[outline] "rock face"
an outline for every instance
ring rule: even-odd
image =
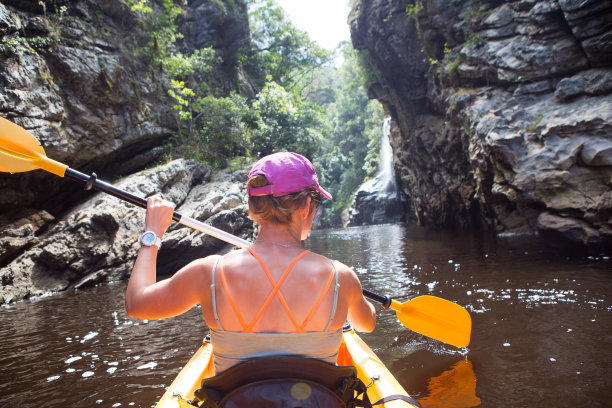
[[[162,147],[177,128],[164,78],[157,67],[138,54],[138,20],[125,1],[99,1],[89,0],[44,2],[17,0],[5,0],[0,6],[0,115],[29,130],[42,144],[48,156],[82,171],[95,171],[103,178],[110,179],[139,170],[161,157]],[[237,49],[249,41],[245,2],[237,1],[193,1],[183,4],[183,21],[176,23],[184,32],[184,48],[214,46],[224,58],[225,72],[233,72]],[[0,174],[0,226],[22,218],[33,208],[58,214],[67,209],[73,200],[83,197],[77,186],[68,186],[55,176],[36,171],[17,175]],[[225,82],[234,86],[235,71]],[[153,4],[159,8],[162,1],[154,0]]]
[[[393,223],[405,221],[406,213],[404,206],[405,199],[401,191],[396,184],[380,177],[376,177],[362,185],[355,195],[354,201],[349,213],[349,221],[348,226],[371,225],[389,223]]]
[[[65,217],[39,236],[33,237],[32,224],[25,221],[3,231],[0,241],[0,258],[10,246],[6,241],[23,239],[28,248],[0,271],[1,282],[0,303],[8,302],[46,293],[64,290],[71,287],[82,288],[105,282],[124,279],[128,277],[139,248],[138,237],[144,229],[144,210],[101,192],[91,198],[69,212]],[[178,159],[163,166],[135,174],[117,183],[118,187],[138,196],[145,197],[157,194],[175,203],[179,213],[207,223],[248,240],[253,240],[254,226],[248,218],[245,184],[247,170],[230,173],[217,173],[211,183],[211,169],[202,164]],[[165,234],[158,258],[158,275],[171,274],[194,259],[222,251],[228,245],[219,240],[178,224],[174,223]]]
[[[612,8],[610,1],[532,0],[505,1],[405,0],[361,0],[355,2],[349,20],[353,45],[361,51],[372,72],[368,87],[370,97],[380,99],[400,130],[391,140],[397,173],[414,209],[414,215],[420,223],[463,229],[492,229],[497,232],[538,232],[553,239],[582,245],[611,247],[612,241]]]

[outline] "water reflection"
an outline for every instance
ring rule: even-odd
[[[314,231],[306,242],[306,246],[314,251],[333,259],[337,259],[353,268],[363,282],[365,288],[378,292],[384,291],[392,293],[401,288],[416,284],[407,273],[398,280],[398,273],[407,269],[407,262],[405,256],[405,228],[401,225],[384,225],[384,233],[380,233],[380,227],[374,226],[333,230],[327,230],[323,233]]]
[[[38,390],[44,389],[44,407],[84,406],[116,407],[120,406],[151,407],[161,395],[176,373],[179,366],[185,363],[201,341],[205,331],[202,325],[192,324],[202,317],[197,308],[175,320],[151,322],[130,319],[124,314],[123,297],[125,283],[86,290],[77,294],[67,293],[47,298],[24,302],[0,309],[0,406],[16,406],[31,407],[38,406]]]
[[[461,408],[476,407],[480,405],[481,401],[476,395],[476,384],[477,380],[470,360],[461,360],[450,367],[450,369],[437,376],[430,379],[427,384],[428,395],[419,400],[423,408]]]

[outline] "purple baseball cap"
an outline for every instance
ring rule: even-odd
[[[288,152],[280,152],[265,156],[256,163],[252,168],[248,176],[248,179],[256,175],[264,175],[270,183],[270,185],[248,189],[248,196],[255,196],[272,195],[276,197],[282,196],[301,191],[307,188],[313,188],[326,198],[332,200],[332,195],[320,186],[316,172],[311,162],[303,156],[296,153]]]

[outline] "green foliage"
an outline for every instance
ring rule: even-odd
[[[234,93],[227,97],[218,98],[213,96],[207,96],[196,100],[194,104],[194,110],[198,113],[197,122],[199,139],[201,140],[200,148],[209,153],[203,154],[205,159],[212,160],[216,160],[219,158],[227,158],[246,154],[249,141],[245,136],[244,125],[241,120],[242,112],[246,107],[246,101],[240,96]]]
[[[175,19],[182,13],[180,7],[174,4],[173,0],[163,0],[159,10],[155,10],[150,0],[127,0],[127,4],[132,12],[137,15],[140,27],[143,35],[140,41],[138,51],[144,56],[148,58],[156,65],[161,65],[164,59],[169,57],[175,50],[175,42],[183,37],[175,23]]]
[[[0,40],[0,46],[18,57],[19,64],[23,64],[22,58],[27,52],[38,53],[43,53],[50,52],[51,46],[57,44],[56,38],[39,36],[31,37],[10,37],[6,36]]]
[[[341,68],[330,66],[333,54],[315,44],[306,33],[293,26],[279,6],[272,0],[253,0],[249,2],[250,29],[252,37],[251,46],[240,50],[238,57],[242,66],[254,80],[259,91],[255,99],[247,100],[236,92],[228,92],[221,87],[223,64],[218,52],[207,47],[187,54],[176,45],[181,36],[176,23],[181,9],[172,1],[126,0],[130,11],[139,19],[139,31],[135,37],[135,54],[145,58],[168,78],[168,94],[171,99],[179,131],[169,139],[166,148],[166,158],[184,157],[207,162],[216,167],[230,166],[235,169],[256,158],[276,151],[289,150],[305,155],[313,161],[322,183],[334,196],[334,200],[322,204],[324,224],[339,225],[341,212],[350,206],[355,192],[366,179],[375,175],[378,169],[380,142],[383,113],[379,103],[368,99],[363,85],[367,82],[376,82],[376,73],[364,68],[367,54],[361,56],[347,44],[343,45],[344,63]],[[235,6],[232,0],[216,0],[230,9]],[[421,2],[416,2],[414,7],[421,7]]]
[[[545,116],[541,113],[539,114],[537,114],[534,119],[534,123],[530,125],[529,130],[529,131],[534,132],[537,127],[541,121],[544,117]]]
[[[198,49],[189,55],[179,51],[176,42],[182,38],[175,21],[181,13],[181,9],[171,0],[163,0],[160,7],[149,0],[127,0],[130,11],[136,14],[140,24],[140,40],[136,53],[148,59],[168,77],[168,94],[174,102],[172,108],[176,115],[178,131],[166,144],[166,157],[171,158],[183,157],[210,163],[218,167],[226,163],[226,159],[247,154],[250,141],[246,126],[242,120],[243,112],[249,109],[245,99],[236,94],[224,95],[218,86],[216,69],[222,61],[215,50],[208,48]]]
[[[392,0],[388,0],[387,7],[388,7],[388,11],[387,15],[383,20],[384,23],[387,23],[392,17]]]
[[[467,20],[470,20],[474,18],[481,18],[491,13],[494,10],[489,10],[483,9],[476,11],[474,11],[472,7],[468,5],[468,9],[463,13],[463,18]]]
[[[444,68],[446,72],[447,73],[451,73],[455,71],[458,67],[460,64],[460,58],[458,57],[450,61],[446,64]]]
[[[178,112],[178,116],[180,120],[191,121],[193,117],[191,111],[190,102],[195,95],[194,91],[191,89],[186,87],[183,81],[179,81],[171,78],[171,89],[168,90],[168,94],[174,99],[176,103],[171,107]]]
[[[470,32],[465,43],[465,45],[469,46],[470,47],[476,47],[480,45],[484,42],[483,38],[476,34],[472,32]]]
[[[47,37],[36,36],[34,37],[27,38],[28,43],[35,51],[40,52],[45,52],[52,44],[56,44],[53,38]]]
[[[322,110],[310,102],[304,101],[288,92],[276,82],[268,82],[260,92],[252,107],[250,121],[253,130],[252,135],[253,153],[259,157],[278,151],[286,150],[295,152],[311,158],[318,153],[322,139],[320,128],[323,121]]]
[[[463,13],[463,17],[468,20],[473,18],[475,15],[475,13],[472,7],[473,6],[468,6],[467,10]]]
[[[20,47],[24,46],[23,45],[23,37],[14,37],[8,38],[4,37],[6,38],[2,38],[2,45],[4,45],[11,53],[19,55],[20,51]]]
[[[193,108],[189,103],[195,98],[207,95],[216,91],[211,86],[214,82],[215,77],[214,72],[214,65],[220,63],[220,60],[213,48],[197,49],[192,55],[186,55],[178,52],[161,61],[162,66],[170,78],[171,87],[168,92],[175,102],[173,108],[177,113],[179,119],[187,122],[188,128],[193,128]]]
[[[182,127],[180,132],[172,138],[171,142],[166,148],[167,153],[171,158],[182,157],[210,163],[217,167],[221,167],[226,164],[227,159],[247,154],[249,141],[247,132],[242,119],[242,111],[247,108],[245,99],[235,93],[227,97],[206,96],[197,98],[190,96],[189,109],[182,109],[183,117],[181,118],[188,125]]]
[[[415,18],[416,19],[418,12],[422,9],[423,5],[420,1],[416,0],[413,4],[408,4],[406,7],[406,15],[411,18]]]
[[[334,196],[334,200],[323,205],[323,222],[330,225],[338,225],[342,211],[351,205],[354,194],[367,177],[373,176],[378,169],[381,131],[383,113],[379,103],[368,99],[363,85],[366,79],[365,70],[359,62],[359,55],[346,43],[344,50],[344,64],[338,71],[330,74],[334,76],[337,83],[335,101],[326,106],[330,129],[328,137],[323,141],[322,152],[314,162],[322,182]]]
[[[246,167],[251,165],[254,163],[255,159],[247,155],[248,156],[239,156],[232,159],[228,160],[229,163],[228,168],[230,172],[233,172],[245,169]]]

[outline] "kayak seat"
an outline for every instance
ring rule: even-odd
[[[351,366],[338,366],[320,360],[289,356],[281,356],[252,359],[231,368],[216,376],[202,380],[200,389],[196,390],[193,405],[202,408],[230,408],[247,407],[270,408],[338,408],[371,407],[363,382],[357,378],[356,368]]]

